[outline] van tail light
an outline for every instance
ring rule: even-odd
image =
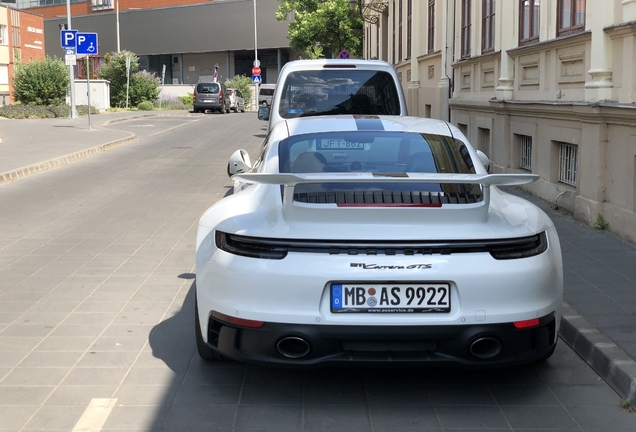
[[[219,96],[220,100],[224,99],[223,98],[223,93],[224,92],[220,91]]]
[[[194,94],[193,97],[193,101],[197,102],[196,101],[196,94]]]

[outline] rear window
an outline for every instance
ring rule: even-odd
[[[196,89],[197,93],[219,93],[220,89],[220,85],[217,83],[198,83]]]
[[[274,92],[274,89],[260,89],[259,92],[260,95],[269,96],[273,96]]]
[[[445,192],[480,194],[472,185],[408,184],[408,173],[441,173],[474,174],[475,170],[466,145],[462,142],[451,137],[432,134],[407,133],[403,132],[353,131],[355,132],[328,132],[290,137],[279,143],[279,169],[281,173],[353,172],[370,173],[400,177],[404,177],[405,183],[393,183],[388,187],[403,190],[425,190]],[[325,187],[338,190],[343,189],[387,189],[386,184],[382,185],[380,177],[377,184],[366,183],[355,187],[350,184],[339,185],[335,183],[323,185],[303,186],[303,190],[320,190]]]
[[[358,69],[346,70],[341,69],[331,70],[326,69],[317,71],[302,71],[290,73],[287,77],[283,85],[280,98],[279,115],[283,118],[290,118],[316,115],[359,114],[390,115],[400,115],[399,93],[392,75],[386,72],[362,70]]]

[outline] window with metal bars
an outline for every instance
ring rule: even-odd
[[[559,176],[558,181],[569,185],[576,186],[578,181],[578,145],[559,143]]]
[[[586,0],[559,0],[557,13],[558,31],[558,36],[560,36],[584,31],[585,27]]]
[[[495,18],[495,0],[482,0],[482,53],[494,52],[494,40]]]
[[[523,135],[518,135],[520,144],[520,168],[532,171],[532,137]]]
[[[434,51],[434,44],[435,22],[435,0],[429,0],[428,5],[428,52],[430,53]]]
[[[471,26],[471,0],[462,0],[462,19],[461,42],[461,58],[467,58],[471,56],[471,40],[470,36]]]

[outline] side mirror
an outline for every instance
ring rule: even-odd
[[[270,116],[270,108],[267,106],[260,106],[258,109],[258,119],[261,120],[268,121]]]
[[[234,174],[244,173],[250,170],[252,166],[249,155],[246,150],[240,149],[233,153],[230,158],[228,163],[227,170],[228,176],[232,177]]]
[[[487,155],[486,154],[479,150],[477,150],[477,154],[481,162],[487,171],[488,172],[490,172],[490,161]]]

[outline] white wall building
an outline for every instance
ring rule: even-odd
[[[460,127],[476,147],[490,155],[493,172],[533,172],[542,178],[526,188],[549,202],[556,202],[593,227],[600,213],[609,224],[606,229],[636,244],[636,73],[636,0],[394,0],[384,1],[372,0],[365,3],[365,56],[387,60],[395,64],[407,96],[411,115],[448,119]]]

